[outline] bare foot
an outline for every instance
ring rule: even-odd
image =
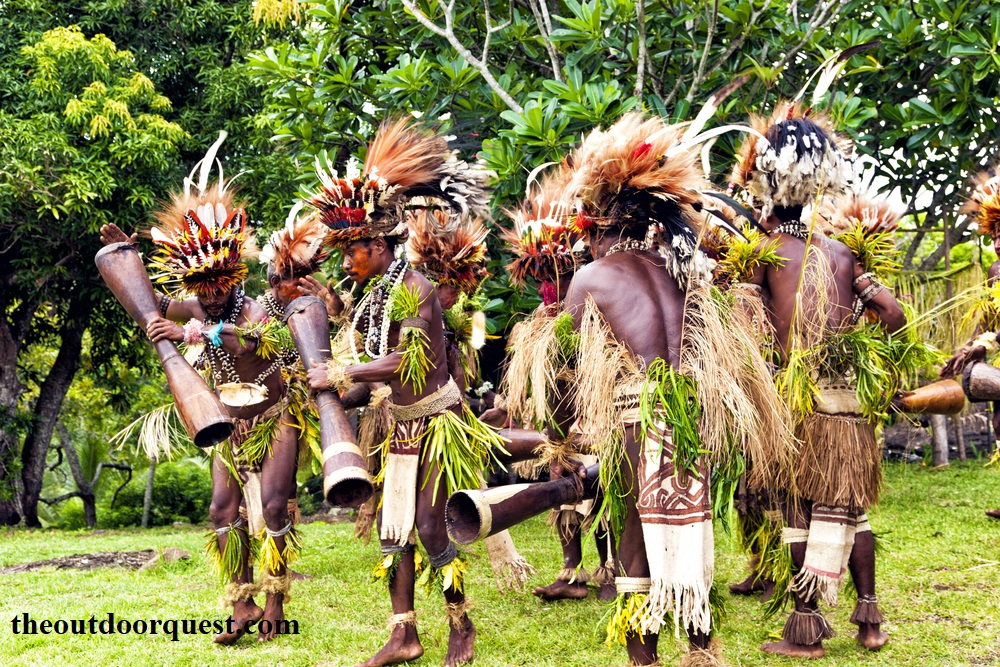
[[[778,642],[772,642],[764,644],[761,648],[763,652],[793,657],[811,659],[822,658],[825,654],[825,650],[821,643],[810,645],[803,645],[793,644],[784,639]]]
[[[233,614],[229,617],[232,623],[227,622],[227,629],[232,628],[233,632],[226,632],[215,635],[213,641],[218,644],[225,645],[232,645],[246,632],[248,624],[258,621],[262,618],[264,612],[256,603],[252,600],[238,601],[234,604]]]
[[[454,667],[471,662],[473,658],[476,630],[468,616],[464,615],[458,628],[451,624],[448,649],[445,660],[445,667]]]
[[[878,651],[885,645],[888,639],[887,633],[880,631],[880,625],[863,623],[859,625],[859,630],[856,636],[858,642],[871,651]]]
[[[586,583],[577,582],[571,583],[562,580],[558,580],[548,586],[535,588],[533,594],[547,601],[566,599],[583,599],[587,597],[589,591]]]
[[[314,575],[302,573],[289,569],[288,571],[292,579],[296,581],[301,581],[308,580],[314,578]]]
[[[1000,509],[991,509],[985,511],[985,514],[990,517],[1000,519]]]
[[[363,663],[359,663],[356,667],[379,667],[407,662],[423,656],[424,650],[419,640],[415,625],[411,624],[403,624],[393,628],[388,641],[384,647],[371,658]]]
[[[745,580],[737,584],[730,584],[728,587],[731,594],[747,596],[758,591],[764,591],[765,587],[763,581],[759,576],[757,572],[753,571],[749,575]]]
[[[599,590],[599,601],[605,602],[613,600],[617,595],[616,585],[613,583],[605,583],[600,585]]]
[[[269,593],[266,597],[266,601],[262,619],[258,626],[258,642],[264,642],[273,639],[279,635],[279,623],[284,621],[283,605],[284,595],[280,593],[273,595]]]

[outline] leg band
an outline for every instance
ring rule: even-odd
[[[783,629],[782,637],[793,644],[806,646],[818,644],[823,640],[836,635],[822,614],[817,610],[808,610],[806,611],[792,611]]]
[[[222,602],[225,607],[234,607],[236,602],[248,601],[252,601],[254,595],[258,593],[260,589],[259,584],[249,583],[238,583],[230,582],[225,587]]]
[[[452,628],[460,630],[464,628],[464,620],[470,605],[467,600],[456,603],[448,603],[446,606],[446,613],[449,624]]]
[[[440,553],[435,555],[429,554],[429,558],[431,566],[436,569],[440,569],[454,560],[458,555],[458,550],[454,543],[449,541],[447,547]]]
[[[412,610],[407,612],[399,614],[395,614],[391,616],[387,624],[387,629],[391,630],[398,626],[405,625],[416,625],[416,612]]]
[[[866,624],[880,624],[885,622],[885,617],[879,612],[877,596],[872,595],[868,596],[859,596],[854,612],[850,618],[850,622],[857,625]]]

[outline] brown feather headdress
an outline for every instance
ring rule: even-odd
[[[267,264],[280,277],[287,278],[304,276],[315,272],[321,263],[327,259],[331,251],[323,246],[329,230],[320,222],[318,214],[314,212],[304,216],[297,215],[305,203],[299,201],[291,210],[287,216],[285,226],[271,234],[269,241],[260,254],[260,261]]]
[[[582,243],[579,234],[567,227],[572,212],[570,205],[562,196],[570,173],[564,166],[540,180],[535,195],[529,194],[517,209],[504,211],[513,223],[513,228],[505,228],[500,235],[514,254],[516,258],[506,266],[513,284],[523,286],[529,276],[540,284],[547,282],[552,283],[563,277],[570,275],[583,263],[583,253],[577,250],[576,246]]]
[[[448,150],[446,138],[427,129],[415,126],[406,118],[383,122],[369,147],[363,169],[353,157],[348,161],[344,177],[317,158],[316,168],[322,187],[308,202],[320,211],[322,222],[329,228],[328,243],[340,248],[354,241],[382,236],[404,236],[406,232],[405,205],[409,199],[419,196],[435,197],[444,200],[456,216],[485,213],[488,207],[485,185],[488,174],[458,159],[453,151]]]
[[[975,217],[979,227],[980,234],[988,236],[995,241],[1000,237],[1000,175],[992,168],[987,171],[981,172],[972,178],[973,188],[968,200],[959,211],[965,214]]]
[[[486,269],[486,239],[488,232],[480,219],[467,217],[459,220],[456,227],[447,211],[437,206],[429,206],[406,212],[409,237],[406,245],[407,259],[414,268],[431,280],[441,285],[452,285],[471,297],[485,278],[489,275]]]
[[[157,249],[151,259],[150,265],[159,272],[153,278],[158,282],[176,286],[188,294],[203,295],[230,291],[246,278],[249,271],[241,259],[258,255],[252,229],[247,228],[247,216],[242,204],[235,203],[227,182],[223,177],[221,162],[214,157],[227,135],[223,130],[202,160],[195,164],[184,183],[183,193],[173,196],[171,202],[154,213],[159,226],[150,229],[152,240]],[[213,164],[218,166],[219,176],[217,183],[209,185],[208,181]],[[200,166],[198,183],[192,180]]]
[[[762,215],[766,217],[773,206],[803,206],[812,204],[821,189],[826,196],[836,195],[844,190],[851,178],[853,146],[849,140],[835,131],[832,122],[825,114],[812,112],[799,102],[783,101],[778,103],[770,117],[751,115],[750,127],[757,132],[748,134],[738,153],[731,178],[732,183],[743,188],[763,205]],[[780,130],[785,138],[782,146],[771,145]]]
[[[820,216],[821,226],[820,230],[823,234],[832,237],[846,232],[856,225],[860,225],[866,234],[892,232],[897,228],[901,213],[888,201],[870,198],[862,194],[853,194],[846,197],[826,198]]]
[[[699,172],[699,153],[691,148],[680,149],[686,128],[681,125],[668,125],[659,117],[644,119],[641,113],[632,112],[627,114],[606,130],[596,129],[590,133],[572,155],[570,160],[574,170],[567,185],[567,195],[577,201],[579,209],[571,224],[579,233],[593,227],[647,226],[656,221],[657,202],[666,202],[676,207],[690,220],[693,207],[700,206],[701,196],[699,191],[707,188],[708,184]]]

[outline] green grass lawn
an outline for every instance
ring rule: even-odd
[[[390,613],[387,590],[368,579],[379,548],[354,541],[350,524],[302,526],[306,547],[296,569],[316,577],[295,585],[286,613],[300,623],[300,634],[261,645],[245,637],[234,648],[215,647],[208,636],[182,636],[176,643],[163,636],[110,635],[104,636],[13,635],[10,620],[25,611],[38,620],[105,618],[112,611],[117,619],[225,619],[219,604],[220,587],[201,558],[156,566],[144,572],[107,568],[88,572],[48,569],[0,577],[0,665],[316,665],[351,665],[377,651],[386,637],[385,623]],[[847,595],[827,616],[840,635],[827,643],[827,656],[821,664],[891,666],[1000,665],[1000,522],[986,518],[982,509],[1000,505],[1000,474],[972,462],[938,471],[914,466],[888,465],[881,505],[869,514],[874,528],[884,539],[878,565],[880,607],[888,619],[889,645],[876,655],[858,648],[848,619],[854,603]],[[472,618],[478,627],[477,664],[498,667],[624,665],[627,661],[623,647],[605,648],[599,623],[607,608],[593,594],[585,601],[542,603],[527,592],[499,595],[484,551],[480,546],[469,553]],[[10,531],[0,541],[0,567],[73,554],[177,546],[199,555],[204,539],[202,530],[156,529],[102,532]],[[779,632],[784,619],[762,620],[756,599],[731,599],[729,619],[717,630],[730,665],[793,665],[799,662],[759,653],[758,646]],[[520,550],[539,571],[528,586],[549,583],[561,566],[561,551],[541,516],[511,531]],[[446,626],[442,596],[418,591],[416,607],[425,656],[418,664],[441,665],[446,649]],[[744,577],[745,560],[720,533],[717,545],[717,579],[729,583]],[[666,636],[660,641],[663,664],[675,664],[682,645]],[[590,545],[585,559],[588,569],[596,565],[596,552]]]

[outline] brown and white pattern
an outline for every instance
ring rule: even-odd
[[[640,623],[643,633],[658,633],[668,614],[673,614],[675,635],[679,637],[681,628],[706,633],[712,628],[709,597],[714,571],[714,539],[712,529],[707,467],[703,461],[699,461],[697,474],[677,470],[673,462],[674,449],[669,426],[657,420],[654,430],[646,434],[639,460],[638,471],[639,496],[638,508],[651,578],[648,607]]]
[[[383,490],[382,522],[380,532],[380,540],[402,546],[412,541],[415,518],[416,497],[421,445],[426,428],[427,418],[421,417],[413,420],[395,421],[390,438]]]

